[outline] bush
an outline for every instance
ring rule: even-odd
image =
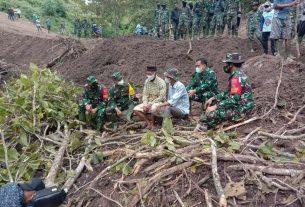
[[[43,5],[42,4],[44,14],[48,16],[56,16],[60,17],[65,18],[67,17],[67,13],[66,8],[63,1],[61,0],[52,0],[48,1],[45,1]]]

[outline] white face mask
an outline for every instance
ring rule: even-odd
[[[124,84],[124,80],[123,79],[116,84],[120,85],[123,85]]]
[[[155,75],[147,75],[147,79],[148,81],[152,81],[155,77]]]
[[[202,71],[202,69],[200,67],[196,67],[196,71],[197,73],[201,73]]]
[[[166,84],[170,83],[170,81],[166,76],[165,79],[165,83],[168,83]]]

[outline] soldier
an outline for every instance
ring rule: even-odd
[[[222,0],[215,0],[214,4],[213,5],[213,15],[210,27],[210,36],[221,35],[223,31],[223,29],[224,21],[223,23],[224,17],[224,1]]]
[[[116,125],[119,118],[125,118],[125,120],[130,121],[131,121],[131,117],[130,117],[133,111],[134,105],[131,99],[130,100],[129,89],[129,84],[125,82],[120,72],[114,72],[111,77],[114,82],[114,86],[111,87],[109,91],[108,104],[106,109],[107,121],[111,121],[115,129],[117,125]]]
[[[151,129],[155,127],[155,118],[152,114],[156,110],[157,106],[157,105],[166,100],[166,85],[165,81],[156,75],[158,69],[154,66],[148,66],[147,69],[147,73],[146,71],[147,78],[144,85],[143,94],[143,103],[139,105],[138,105],[134,108],[134,112],[141,120],[146,122],[147,124],[147,128]]]
[[[155,29],[157,37],[160,37],[160,33],[161,21],[161,5],[158,1],[156,6],[155,13]]]
[[[189,24],[190,10],[187,6],[187,2],[184,0],[182,2],[182,6],[180,10],[179,23],[178,27],[179,35],[180,38],[185,39],[188,31]]]
[[[203,18],[204,4],[204,0],[200,0],[202,1],[197,1],[194,6],[194,12],[193,23],[193,27],[194,35],[198,37],[199,38],[202,30],[203,24],[202,25]]]
[[[177,40],[178,38],[178,32],[179,18],[180,14],[178,6],[176,5],[173,10],[171,14],[171,22],[174,38],[174,40]]]
[[[193,33],[194,35],[193,27],[194,11],[193,12],[194,6],[192,2],[189,2],[188,6],[189,4],[189,7],[190,13],[188,25],[189,25],[188,28],[188,32],[189,38],[190,36],[192,40],[193,38]]]
[[[191,81],[189,85],[186,86],[186,89],[190,98],[190,101],[194,101],[199,102],[204,104],[207,100],[214,96],[218,93],[218,86],[216,74],[212,68],[207,67],[207,60],[203,58],[199,58],[196,62],[195,67],[196,65],[196,70]]]
[[[105,101],[107,100],[108,96],[108,92],[107,92],[105,87],[99,87],[97,79],[93,76],[89,76],[87,79],[87,83],[85,86],[86,88],[82,99],[79,104],[79,120],[83,122],[86,122],[99,131],[102,130],[103,126],[105,122],[105,105],[106,107]]]
[[[169,27],[169,12],[166,7],[166,4],[162,4],[161,7],[162,8],[160,12],[161,18],[160,36],[163,38],[167,36]]]
[[[261,38],[260,24],[260,20],[262,15],[262,12],[258,10],[258,6],[259,6],[258,2],[253,2],[252,5],[252,12],[251,10],[248,14],[248,21],[247,25],[248,33],[248,37],[250,41],[250,46],[251,52],[254,52],[253,44],[254,42],[254,34],[258,40],[262,43]]]
[[[230,74],[229,82],[229,86],[227,90],[209,99],[205,104],[206,113],[201,116],[200,121],[204,125],[198,124],[196,127],[195,131],[204,131],[211,128],[215,128],[217,124],[227,121],[236,121],[247,116],[249,116],[252,110],[255,105],[251,85],[249,80],[245,73],[241,69],[242,65],[244,62],[241,58],[240,54],[236,53],[228,53],[225,60],[223,61],[226,65],[224,67],[224,72]]]
[[[305,1],[303,1],[302,3],[301,1],[300,8],[300,20],[299,18],[300,22],[299,21],[297,31],[298,33],[298,38],[299,44],[301,44],[304,36],[305,34]]]
[[[228,26],[228,32],[229,36],[233,36],[237,37],[238,35],[238,30],[237,21],[238,13],[240,9],[240,0],[227,0],[225,6],[225,15],[226,21],[225,21]]]
[[[211,24],[214,14],[214,9],[213,4],[210,0],[206,0],[204,3],[204,7],[203,20],[203,27],[204,33],[206,37],[209,36],[209,32],[210,30]]]
[[[82,23],[82,28],[84,32],[84,37],[88,38],[89,37],[89,33],[91,25],[90,25],[86,19],[84,19]]]

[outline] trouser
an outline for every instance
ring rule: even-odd
[[[250,49],[253,50],[254,48],[254,40],[256,36],[257,40],[259,40],[259,41],[262,45],[262,36],[261,32],[258,27],[254,27],[252,28],[248,28],[248,32],[247,35],[250,41]]]
[[[203,19],[202,16],[198,15],[195,15],[193,19],[193,27],[194,35],[198,35],[199,36],[201,32],[202,28],[202,23]]]
[[[50,32],[51,28],[51,26],[49,24],[47,27],[48,32]]]
[[[301,43],[305,34],[305,21],[300,21],[300,22],[297,29],[298,35],[298,39],[299,43]]]
[[[270,37],[271,32],[263,32],[262,35],[262,44],[264,51],[265,54],[268,54],[268,44]],[[271,51],[274,56],[276,52],[275,47],[275,42],[272,38],[270,41],[271,41]]]
[[[179,109],[175,107],[169,107],[169,110],[172,117],[179,119],[183,119],[187,117],[187,115],[185,114]]]
[[[178,22],[172,22],[172,26],[173,26],[172,30],[173,30],[174,39],[177,40],[178,38]]]
[[[238,24],[237,19],[237,15],[235,14],[227,14],[226,18],[226,22],[228,26],[228,34],[233,36],[237,36],[238,35],[237,30],[238,26],[237,26]]]
[[[222,34],[223,26],[223,20],[224,22],[223,14],[217,14],[213,16],[212,19],[210,26],[210,35],[214,36],[215,35],[220,35]]]
[[[179,19],[178,29],[179,33],[179,37],[182,37],[180,38],[185,39],[186,37],[186,36],[188,29],[189,25],[188,22],[189,24],[189,19],[186,17],[182,18]]]
[[[226,121],[236,121],[240,119],[242,117],[240,112],[235,109],[216,109],[208,114],[207,116],[203,113],[200,118],[200,121],[205,124],[210,128],[214,128],[219,124]]]

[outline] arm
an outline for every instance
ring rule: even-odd
[[[114,88],[112,87],[109,91],[108,103],[108,107],[106,108],[113,108],[113,109],[117,107],[117,102],[116,104],[115,97]]]
[[[190,84],[187,85],[186,88],[187,91],[192,90],[194,86],[195,82],[195,76],[194,74],[190,83]]]
[[[159,96],[151,103],[159,103],[164,101],[165,99],[166,101],[166,83],[164,81],[160,81],[159,84]]]
[[[263,16],[261,17],[260,26],[260,31],[263,31],[263,26],[265,21]]]
[[[174,93],[171,99],[167,101],[168,104],[172,106],[176,104],[179,100],[179,99],[185,95],[187,95],[186,93],[186,89],[185,91],[184,87],[180,86],[179,87],[176,92],[177,93]]]
[[[230,82],[230,92],[225,98],[225,99],[218,104],[218,108],[223,108],[227,109],[234,108],[238,105],[238,101],[240,101],[242,93],[242,84],[239,79],[239,77],[233,77]]]
[[[210,88],[215,86],[217,82],[216,76],[215,72],[211,72],[208,76],[207,80],[201,80],[200,84],[199,85],[196,89],[196,94],[200,94],[210,89]]]
[[[142,100],[144,105],[147,105],[148,103],[147,88],[146,83],[144,84],[143,95]]]
[[[292,7],[298,3],[298,0],[296,0],[290,3],[283,4],[279,4],[275,1],[274,5],[275,9],[280,9],[278,10],[283,9],[287,7]]]

